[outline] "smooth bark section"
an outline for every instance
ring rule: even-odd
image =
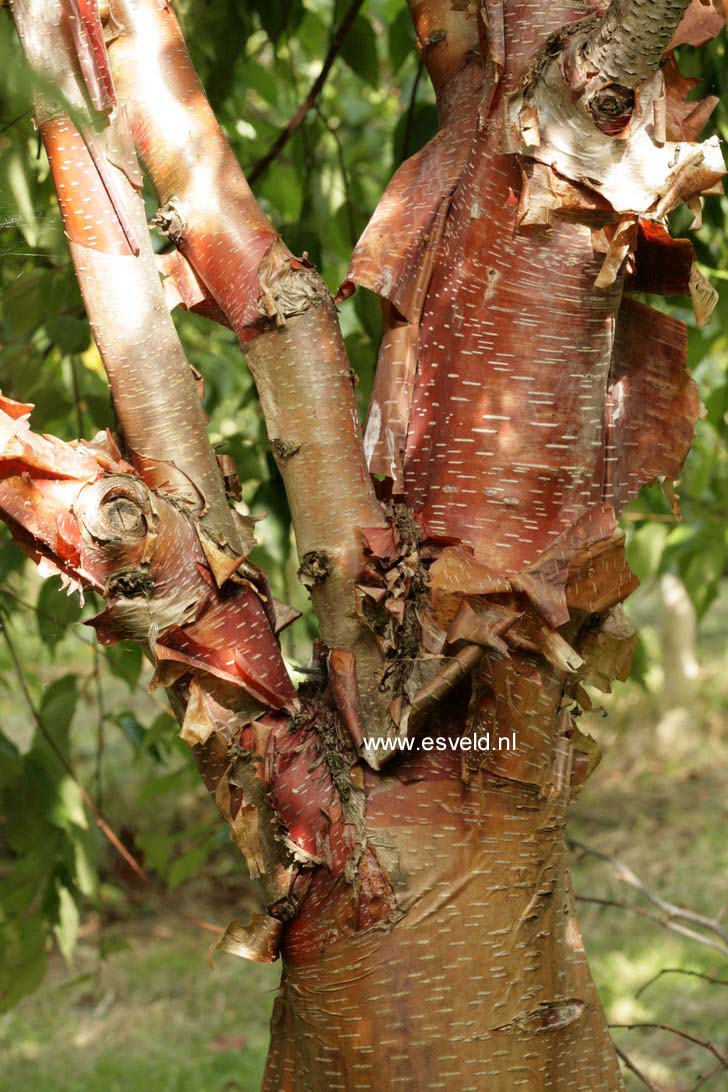
[[[655,72],[691,0],[613,0],[600,23],[585,45],[584,54],[592,66],[608,80],[624,87],[635,88]]]
[[[174,494],[233,545],[238,541],[236,527],[228,506],[220,472],[206,433],[206,420],[192,373],[165,303],[146,224],[145,210],[135,179],[136,158],[123,111],[117,107],[103,129],[93,128],[88,117],[85,95],[65,12],[58,0],[17,0],[12,10],[29,66],[43,82],[35,96],[35,115],[49,158],[68,242],[91,327],[109,378],[114,404],[134,464],[148,485]],[[78,126],[64,113],[64,107],[75,110]],[[49,90],[54,84],[60,95]]]
[[[135,141],[157,190],[164,226],[227,317],[245,348],[260,394],[270,436],[287,491],[304,575],[309,554],[316,553],[323,562],[309,580],[324,639],[331,646],[350,647],[363,636],[355,617],[354,583],[361,561],[358,527],[384,526],[385,522],[367,472],[349,367],[335,312],[324,285],[307,265],[291,256],[258,206],[197,80],[176,18],[169,7],[146,0],[119,0],[111,6],[114,20],[123,30],[108,46],[118,97],[127,104]]]
[[[575,915],[564,838],[564,826],[577,762],[563,676],[535,657],[516,653],[509,659],[493,658],[502,702],[494,711],[489,684],[475,681],[472,706],[480,708],[471,725],[461,693],[430,725],[438,747],[409,754],[381,775],[366,774],[366,837],[392,875],[398,908],[388,928],[346,929],[353,893],[320,870],[313,876],[309,897],[283,938],[284,977],[271,1022],[272,1039],[263,1092],[345,1092],[356,1087],[376,1092],[464,1089],[497,1092],[617,1092],[622,1086],[618,1066],[588,967]],[[489,733],[491,752],[477,754],[450,747],[459,735]],[[515,752],[498,751],[498,740],[515,730],[519,738]]]

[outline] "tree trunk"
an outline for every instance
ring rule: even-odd
[[[605,688],[628,673],[634,637],[619,605],[634,586],[615,518],[645,482],[679,475],[699,406],[686,366],[685,327],[631,300],[626,291],[690,291],[703,322],[711,300],[687,245],[672,242],[662,222],[673,207],[715,187],[724,171],[715,140],[699,146],[679,94],[658,67],[688,0],[627,3],[484,1],[480,6],[411,0],[418,43],[437,95],[441,132],[397,172],[356,249],[341,299],[362,284],[382,296],[386,326],[364,438],[359,433],[350,375],[334,307],[315,271],[287,250],[253,198],[197,82],[172,7],[156,0],[114,0],[104,18],[89,1],[15,0],[13,11],[27,60],[44,78],[34,108],[51,164],[73,259],[119,415],[124,454],[108,439],[71,448],[30,433],[25,407],[3,400],[0,507],[22,547],[108,598],[96,628],[105,641],[131,636],[144,644],[171,696],[202,773],[263,891],[265,913],[228,929],[221,946],[254,959],[284,958],[264,1087],[268,1090],[617,1090],[622,1081],[576,925],[563,836],[568,805],[599,759],[574,717],[591,704],[584,684]],[[251,367],[291,507],[300,564],[322,626],[314,681],[294,692],[273,637],[290,613],[272,602],[265,577],[247,562],[251,528],[231,515],[181,348],[163,305],[163,296],[231,325]],[[165,259],[163,291],[143,225],[134,142],[161,201],[159,221],[179,251]]]

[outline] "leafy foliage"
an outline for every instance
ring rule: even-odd
[[[8,1007],[41,982],[51,941],[71,960],[82,900],[95,900],[110,876],[105,845],[68,768],[96,790],[139,791],[141,809],[168,803],[167,814],[198,785],[188,751],[178,740],[172,714],[144,694],[148,673],[138,649],[125,643],[96,655],[81,625],[99,604],[68,598],[55,579],[40,583],[1,529],[0,534],[0,613],[13,647],[20,651],[22,680],[0,633],[0,708],[5,734],[0,733],[0,789],[4,822],[0,828],[0,1006]],[[429,84],[420,71],[411,22],[401,0],[369,0],[358,15],[316,106],[256,185],[256,195],[293,250],[310,255],[334,291],[345,276],[351,250],[398,163],[434,135],[436,116]],[[104,372],[90,334],[68,255],[48,169],[30,119],[30,89],[9,19],[1,19],[0,32],[0,389],[35,406],[34,427],[69,439],[114,426]],[[339,0],[181,0],[178,7],[193,57],[224,129],[244,169],[254,168],[306,96],[347,5]],[[706,330],[691,329],[691,357],[707,409],[679,489],[684,522],[677,522],[661,489],[645,490],[629,514],[630,558],[643,580],[670,568],[680,572],[701,614],[708,609],[728,561],[728,540],[721,524],[728,509],[728,273],[728,200],[709,201],[696,245],[703,268],[722,290],[717,319]],[[308,597],[298,583],[287,508],[248,372],[232,333],[193,315],[174,314],[190,360],[205,377],[205,403],[213,442],[235,458],[247,507],[260,517],[256,559],[269,573],[274,593],[306,612]],[[173,890],[185,883],[226,837],[212,820],[183,830],[150,822],[132,841],[157,882]],[[350,359],[359,380],[362,412],[370,390],[380,330],[379,305],[360,290],[340,314]],[[725,40],[702,51],[683,50],[683,66],[723,97],[715,125],[728,136]],[[315,622],[307,615],[283,635],[285,652],[293,666],[306,662]]]

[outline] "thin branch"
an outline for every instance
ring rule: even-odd
[[[615,1045],[615,1051],[627,1069],[628,1069],[652,1092],[664,1092],[663,1088],[654,1082],[641,1071],[625,1052]]]
[[[692,1086],[689,1092],[698,1092],[698,1090],[706,1085],[716,1075],[723,1070],[724,1066],[720,1063],[706,1074],[699,1078],[696,1084]]]
[[[630,911],[668,930],[690,939],[719,952],[723,956],[728,957],[728,946],[721,943],[685,926],[666,918],[661,917],[636,905],[617,900],[581,895],[576,894],[576,899],[581,902]]]
[[[31,112],[28,110],[20,114],[9,122],[0,127],[0,136],[13,127],[19,122],[27,117],[29,117]]]
[[[79,779],[72,766],[55,741],[33,699],[28,686],[24,671],[13,642],[1,617],[0,619],[0,632],[8,649],[20,690],[34,722],[43,738],[64,771],[77,787],[84,803],[100,831],[137,877],[141,881],[153,891],[164,905],[185,920],[207,931],[217,934],[221,934],[225,931],[219,926],[184,912],[172,901],[154,887],[150,878],[144,869],[124,845],[98,809],[90,795]]]
[[[320,71],[304,100],[269,149],[251,168],[247,173],[249,185],[253,186],[262,176],[277,157],[300,126],[310,110],[314,108],[328,77],[332,67],[340,52],[346,37],[363,5],[364,0],[352,0],[338,27],[331,36],[329,48]]]
[[[422,54],[420,54],[416,73],[412,87],[407,111],[400,163],[408,158],[413,118],[417,92],[424,67],[424,62]]]
[[[96,805],[100,811],[103,805],[103,761],[105,741],[106,710],[101,675],[101,655],[97,644],[93,644],[93,657],[94,661],[93,674],[95,690],[97,713],[96,738],[95,771],[94,779],[95,787]]]
[[[680,1037],[707,1050],[714,1056],[724,1069],[728,1069],[728,1057],[720,1052],[711,1042],[692,1035],[685,1031],[666,1024],[654,1022],[638,1022],[634,1023],[618,1024],[614,1023],[608,1025],[610,1029],[623,1029],[627,1030],[642,1029],[654,1029],[663,1030]]]
[[[335,144],[337,159],[341,176],[351,242],[352,246],[356,244],[358,237],[353,200],[352,196],[349,176],[346,164],[343,146],[337,130],[330,122],[319,106],[316,106],[316,113]]]
[[[569,840],[569,845],[612,865],[616,878],[637,890],[662,911],[668,918],[690,922],[715,934],[728,946],[728,931],[719,925],[717,920],[671,903],[663,899],[644,884],[629,867],[617,857],[574,840]]]
[[[686,969],[669,967],[662,969],[641,986],[634,996],[637,1000],[648,988],[666,974],[678,974],[698,978],[711,984],[718,985],[728,986],[728,979],[720,979],[704,973]]]

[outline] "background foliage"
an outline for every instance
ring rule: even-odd
[[[0,1008],[8,1009],[42,982],[53,946],[70,964],[84,913],[112,914],[125,884],[135,882],[111,852],[82,796],[77,777],[130,850],[142,858],[157,891],[175,893],[201,875],[235,886],[242,869],[204,796],[163,697],[146,694],[147,670],[137,649],[127,644],[99,652],[81,623],[99,607],[90,595],[83,606],[62,592],[56,579],[42,581],[0,528],[0,797]],[[352,248],[396,166],[434,134],[437,119],[428,82],[421,72],[404,0],[369,0],[359,14],[315,109],[255,187],[257,196],[294,251],[308,253],[334,291],[344,277]],[[0,22],[0,388],[19,400],[35,403],[34,428],[70,439],[113,425],[103,370],[88,328],[68,255],[47,166],[29,115],[29,86],[9,18]],[[693,239],[703,269],[721,292],[716,316],[708,329],[696,330],[686,300],[668,305],[690,323],[690,358],[706,409],[679,490],[683,520],[678,522],[661,488],[646,489],[627,515],[631,565],[645,582],[668,570],[681,575],[701,619],[710,611],[728,564],[728,230],[728,198],[707,201],[704,226]],[[177,6],[197,66],[215,110],[245,170],[253,168],[306,95],[347,5],[339,0],[183,0]],[[235,458],[249,510],[260,516],[258,560],[269,572],[275,593],[306,611],[308,599],[296,580],[290,524],[281,482],[271,459],[251,380],[232,334],[190,314],[174,314],[191,363],[205,375],[205,401],[213,442]],[[363,410],[370,390],[380,330],[379,303],[360,290],[340,313]],[[728,77],[724,35],[705,50],[682,50],[682,70],[705,81],[702,90],[723,96],[712,126],[728,134]],[[286,655],[294,668],[305,663],[316,622],[307,614],[284,635]],[[649,691],[649,659],[641,645],[635,676]],[[102,928],[96,949],[101,960],[108,953]],[[678,215],[673,229],[682,234],[688,224]]]

